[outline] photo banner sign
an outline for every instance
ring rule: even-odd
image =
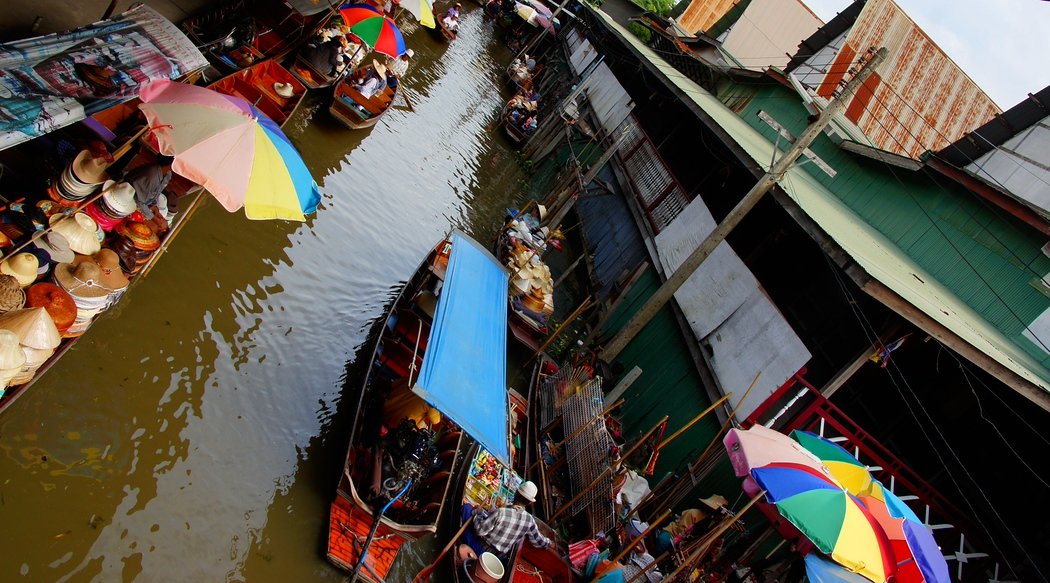
[[[173,24],[148,6],[141,5],[120,15],[74,30],[0,44],[0,150],[15,145],[81,120],[87,116],[136,97],[143,84],[160,79],[175,79],[208,65],[206,59],[190,40]]]

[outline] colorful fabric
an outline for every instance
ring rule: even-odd
[[[497,509],[491,512],[482,510],[476,512],[472,530],[488,544],[498,550],[500,554],[507,555],[525,540],[539,548],[547,548],[552,544],[551,540],[541,534],[532,515],[521,506],[511,506]]]
[[[569,562],[576,568],[582,570],[588,559],[592,555],[598,552],[599,541],[596,539],[588,539],[573,543],[568,546],[569,554]]]

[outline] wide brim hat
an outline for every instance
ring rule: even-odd
[[[72,251],[84,255],[91,255],[98,252],[101,247],[101,243],[97,235],[98,225],[90,216],[82,212],[77,212],[71,217],[66,217],[62,215],[55,215],[50,218],[52,231],[62,234],[67,240]]]
[[[44,251],[49,255],[50,261],[57,263],[67,263],[73,261],[75,254],[71,248],[68,241],[64,235],[58,232],[53,231],[46,234],[34,241],[34,245]]]
[[[538,491],[536,484],[530,481],[525,481],[517,488],[516,493],[529,502],[535,502]]]
[[[126,221],[119,229],[119,233],[130,240],[137,249],[151,251],[157,249],[160,243],[158,236],[149,226],[144,223],[132,221]],[[99,250],[97,249],[88,255],[92,255]]]
[[[129,285],[129,279],[125,276],[120,264],[119,255],[114,251],[105,247],[97,253],[91,256],[79,256],[72,263],[77,264],[88,262],[93,262],[101,269],[101,283],[106,287],[115,291],[125,288]]]
[[[14,332],[7,330],[0,330],[0,370],[21,369],[26,362],[26,355],[22,349],[18,336]]]
[[[0,313],[5,313],[9,311],[22,308],[25,302],[26,295],[17,279],[13,276],[5,274],[0,274]]]
[[[108,295],[115,290],[104,285],[102,281],[102,269],[93,261],[85,261],[76,264],[66,263],[60,264],[55,267],[54,277],[58,285],[72,296],[87,298],[100,298]]]
[[[285,98],[290,98],[294,96],[294,86],[289,83],[277,82],[273,84],[274,90],[278,96]]]
[[[716,494],[708,497],[700,499],[700,501],[710,508],[716,510],[722,507],[728,507],[729,502],[725,497]]]
[[[385,65],[384,65],[377,60],[373,59],[373,67],[381,77],[385,77],[387,72]]]
[[[47,310],[43,308],[31,308],[27,309],[14,310],[0,316],[0,329],[9,330],[18,336],[20,344],[33,348],[43,350],[56,348],[61,342],[61,335]]]
[[[78,180],[83,183],[93,185],[102,184],[107,178],[106,168],[108,163],[102,158],[92,156],[91,152],[87,150],[82,150],[76,157],[71,165],[72,170]]]
[[[31,253],[25,252],[21,252],[0,262],[0,273],[12,276],[18,281],[21,287],[25,287],[33,283],[38,276],[39,261],[36,256]]]
[[[406,56],[411,59],[414,58],[414,50],[410,48],[406,50],[406,52],[401,56]]]
[[[50,315],[60,333],[64,333],[74,324],[78,314],[78,308],[75,301],[70,294],[57,285],[46,282],[40,282],[29,287],[25,292],[25,307],[30,308],[44,308]]]
[[[102,197],[107,207],[120,217],[125,217],[135,212],[138,208],[135,196],[136,194],[134,187],[130,184],[123,181],[119,182],[107,181],[103,187],[104,192]]]
[[[538,217],[541,221],[545,219],[547,215],[547,207],[542,204],[537,204]]]

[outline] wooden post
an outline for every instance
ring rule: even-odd
[[[728,399],[733,394],[730,392],[725,395],[717,401],[696,416],[673,434],[658,445],[657,450],[661,449],[679,436]]]
[[[830,102],[811,125],[805,130],[788,150],[750,190],[731,211],[671,275],[606,346],[601,353],[601,358],[607,362],[612,362],[626,346],[648,323],[657,312],[672,298],[674,294],[772,187],[782,178],[808,146],[816,139],[835,116],[844,111],[848,103],[844,95],[854,94],[863,82],[874,72],[885,58],[889,51],[882,47],[872,58],[850,81],[841,95]]]
[[[569,509],[585,495],[595,488],[609,473],[613,471],[613,466],[611,465],[602,472],[602,473],[571,500],[556,511],[549,521],[554,522],[559,516]],[[635,445],[630,448],[627,452],[620,457],[621,461],[625,460],[647,440],[661,425],[667,421],[668,416],[664,416],[661,420],[642,436]]]

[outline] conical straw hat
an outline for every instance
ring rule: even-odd
[[[8,330],[0,330],[0,369],[11,369],[16,368],[20,369],[26,363],[26,357],[20,345],[18,336],[15,333]]]
[[[61,343],[61,336],[46,309],[42,308],[35,308],[16,310],[0,315],[0,329],[12,331],[18,336],[20,344],[38,349],[54,349]]]

